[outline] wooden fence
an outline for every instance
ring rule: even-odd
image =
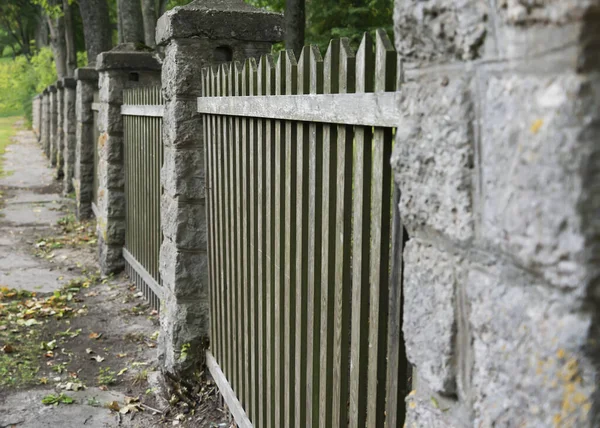
[[[316,47],[305,47],[297,62],[291,52],[281,52],[276,63],[270,55],[241,64],[229,64],[203,70],[203,97],[198,98],[198,111],[203,114],[207,177],[207,207],[211,294],[211,347],[206,360],[239,426],[276,427],[399,427],[403,425],[407,370],[401,334],[401,229],[398,219],[391,216],[399,194],[394,192],[390,163],[395,125],[400,117],[396,79],[396,54],[386,34],[378,30],[375,42],[366,34],[355,56],[346,40],[331,42],[324,60]]]
[[[160,199],[162,191],[160,173],[163,161],[162,127],[163,101],[160,87],[125,89],[123,95],[123,105],[121,111],[123,116],[126,214],[125,246],[123,250],[127,272],[154,309],[159,309],[162,292],[159,270],[159,255],[162,238],[160,215]]]

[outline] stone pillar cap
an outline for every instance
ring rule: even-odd
[[[128,43],[124,43],[117,46],[111,50],[98,55],[96,63],[96,71],[115,70],[157,71],[160,71],[162,66],[160,58],[155,51],[142,44]]]
[[[82,67],[75,70],[75,72],[74,76],[76,80],[98,80],[98,72],[97,72],[95,67],[91,66],[85,66],[87,67]]]
[[[46,88],[42,91],[42,95],[47,95],[49,92],[48,88]]]
[[[55,84],[56,88],[60,90],[64,89],[63,88],[63,84],[62,79],[59,79]]]
[[[195,0],[184,6],[176,7],[162,15],[157,22],[156,31],[156,43],[164,46],[170,39],[183,39],[195,37],[200,37],[208,39],[232,39],[246,41],[269,42],[283,41],[284,29],[283,15],[254,7],[241,0]]]
[[[55,85],[52,85],[48,86],[47,90],[52,93],[58,92],[57,91],[57,89]]]
[[[76,81],[74,77],[64,77],[62,80],[62,84],[64,87],[65,88],[75,88],[76,86]]]

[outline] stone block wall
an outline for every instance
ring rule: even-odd
[[[392,162],[401,195],[399,213],[410,238],[404,250],[404,333],[408,358],[414,367],[413,391],[407,398],[407,427],[591,427],[600,425],[599,375],[600,189],[600,0],[509,1],[395,0],[395,40],[404,75],[399,87],[406,116],[414,119],[411,127],[399,128]]]
[[[97,89],[98,81],[98,74],[94,67],[84,67],[75,70],[75,78],[77,82],[75,105],[76,105],[76,136],[75,159],[73,185],[76,197],[76,215],[79,220],[87,219],[93,216],[92,206],[94,179],[94,149],[95,145],[93,124],[94,126],[92,106],[94,93]]]
[[[63,181],[63,192],[65,195],[73,192],[73,182],[75,163],[76,135],[76,114],[75,110],[76,86],[76,79],[68,77],[63,79],[64,96],[63,101],[63,120],[62,124],[63,132],[63,172],[64,176]]]
[[[98,130],[100,134],[98,142],[98,215],[97,220],[99,260],[102,273],[107,274],[118,272],[124,268],[124,262],[122,251],[125,241],[125,210],[123,142],[123,121],[121,113],[121,107],[123,103],[123,90],[128,88],[160,85],[161,62],[155,52],[139,51],[134,44],[123,44],[99,55],[96,64],[99,77],[98,81],[100,109],[98,113]]]
[[[55,145],[56,143],[55,154],[56,158],[53,162],[56,166],[56,179],[62,179],[64,174],[63,175],[64,156],[63,152],[64,142],[64,131],[63,127],[64,121],[64,91],[63,80],[56,81],[57,92],[56,101],[57,118],[55,136]]]
[[[48,87],[50,100],[49,105],[49,134],[48,151],[47,155],[49,159],[51,166],[55,166],[57,157],[57,128],[58,118],[57,93],[57,89],[56,85],[52,85]]]
[[[201,366],[209,339],[210,311],[208,296],[208,281],[207,226],[205,216],[205,175],[203,130],[201,117],[197,112],[197,97],[201,95],[201,68],[232,60],[239,61],[269,53],[273,42],[281,40],[283,35],[283,22],[282,15],[257,9],[239,0],[226,1],[214,0],[210,1],[195,1],[183,7],[177,7],[163,15],[157,23],[157,44],[164,46],[165,54],[162,72],[162,81],[165,106],[163,134],[164,164],[161,173],[161,181],[164,189],[161,201],[161,219],[164,238],[160,254],[160,271],[164,289],[164,299],[161,310],[160,359],[165,369],[170,372],[192,371]],[[181,351],[184,344],[189,344],[190,350],[183,356]],[[223,57],[222,53],[230,53],[230,58]]]
[[[41,143],[42,149],[47,157],[49,152],[49,142],[50,120],[50,95],[47,87],[42,93],[41,116]]]

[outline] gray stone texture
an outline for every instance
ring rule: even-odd
[[[49,130],[49,122],[50,118],[49,111],[49,94],[46,88],[41,95],[42,99],[41,104],[41,113],[40,136],[40,142],[43,152],[48,156]]]
[[[64,158],[63,169],[64,176],[63,181],[63,192],[66,196],[74,190],[73,183],[75,160],[76,138],[76,130],[77,126],[76,121],[75,103],[76,99],[76,80],[72,78],[64,78],[63,81],[64,92],[63,111],[63,160]]]
[[[99,255],[101,270],[104,274],[117,272],[125,266],[122,251],[125,239],[125,211],[123,145],[123,122],[120,110],[123,100],[123,90],[128,88],[160,85],[161,62],[156,53],[144,50],[138,50],[134,44],[122,44],[110,51],[101,53],[97,58],[98,84],[100,108],[98,114],[98,126],[99,138],[97,143],[98,157],[98,181],[99,185],[97,202],[98,214]],[[83,112],[80,117],[85,119]]]
[[[75,77],[77,83],[75,105],[76,103],[76,135],[73,186],[76,194],[77,216],[79,220],[91,218],[93,214],[92,209],[94,178],[94,150],[95,144],[94,137],[92,104],[94,100],[94,94],[98,89],[98,73],[94,68],[84,67],[76,70]]]
[[[57,114],[56,137],[56,179],[62,179],[64,174],[63,173],[64,159],[63,155],[64,141],[64,130],[63,126],[64,122],[64,88],[62,80],[56,81],[57,93]]]
[[[202,95],[200,76],[203,68],[223,60],[215,56],[215,48],[226,46],[231,50],[233,60],[242,61],[249,57],[257,57],[271,51],[271,43],[282,39],[283,19],[282,15],[256,9],[239,0],[213,0],[209,1],[195,1],[186,6],[173,8],[159,19],[157,26],[157,43],[164,46],[165,56],[162,71],[163,94],[165,98],[164,123],[169,125],[163,127],[164,161],[161,177],[164,192],[161,201],[161,220],[164,238],[160,254],[160,270],[165,292],[161,311],[160,360],[169,372],[185,372],[195,370],[202,363],[209,336],[208,261],[206,235],[204,142],[201,117],[196,111],[196,97]],[[182,360],[180,353],[183,344],[190,344],[191,351]]]
[[[57,126],[58,117],[57,94],[57,89],[55,85],[52,85],[48,87],[49,92],[49,96],[50,100],[49,105],[49,133],[48,152],[47,154],[49,158],[51,166],[56,166],[57,152],[58,137]]]
[[[395,0],[395,41],[404,72],[400,86],[402,109],[410,125],[399,129],[392,162],[402,197],[398,208],[410,238],[404,250],[404,331],[408,358],[415,368],[414,390],[407,398],[407,427],[600,427],[599,367],[600,213],[600,15],[600,0],[503,1]]]

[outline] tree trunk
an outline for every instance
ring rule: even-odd
[[[39,51],[42,47],[48,46],[49,42],[48,37],[48,29],[46,20],[41,16],[35,30],[35,37],[36,47]]]
[[[155,47],[155,37],[156,21],[157,19],[155,5],[155,0],[142,0],[142,7],[144,30],[145,40],[145,44],[151,47]]]
[[[65,40],[65,34],[64,19],[63,17],[57,18],[52,18],[48,17],[48,23],[50,31],[50,42],[54,57],[58,80],[67,76],[67,52]]]
[[[109,12],[107,0],[79,0],[79,7],[83,25],[85,42],[89,65],[95,65],[97,56],[102,52],[112,49],[112,30],[109,16]]]
[[[65,30],[65,42],[67,54],[66,63],[66,70],[67,76],[71,77],[74,76],[74,72],[77,67],[77,55],[75,43],[75,39],[73,22],[72,9],[69,4],[69,0],[63,0],[63,7]]]
[[[286,0],[285,17],[284,16],[286,29],[285,38],[285,45],[286,49],[293,50],[297,57],[299,56],[304,45],[305,29],[305,0]]]
[[[119,27],[120,32],[119,36],[120,42],[127,43],[145,43],[144,32],[144,24],[141,7],[140,0],[118,0],[118,10],[120,29]]]

